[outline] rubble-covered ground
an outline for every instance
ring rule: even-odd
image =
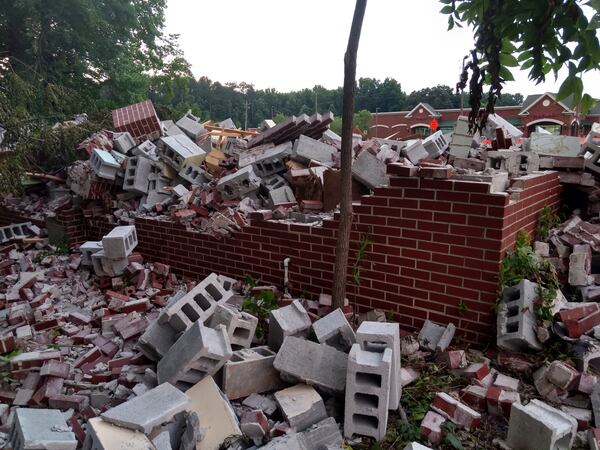
[[[66,188],[55,179],[46,183],[48,194],[4,198],[3,205],[33,218],[46,219],[59,206],[78,196],[84,207],[111,216],[116,227],[99,242],[87,242],[77,249],[48,245],[46,231],[28,223],[0,228],[0,341],[2,385],[0,391],[0,427],[5,448],[168,449],[276,449],[509,448],[518,449],[599,448],[600,438],[600,283],[597,256],[600,251],[600,203],[596,186],[600,126],[595,125],[582,145],[580,139],[537,133],[526,139],[499,116],[491,116],[484,137],[468,135],[464,118],[459,119],[452,137],[436,133],[425,140],[395,141],[376,139],[355,142],[354,178],[364,192],[387,183],[385,166],[392,161],[419,170],[432,170],[437,176],[490,182],[496,192],[505,190],[511,177],[543,169],[559,170],[562,183],[574,187],[564,205],[565,217],[546,207],[540,215],[535,240],[522,233],[500,268],[495,348],[470,348],[454,335],[454,325],[426,322],[418,333],[407,333],[376,309],[358,317],[349,306],[333,309],[330,296],[322,294],[318,301],[295,297],[252,279],[235,280],[219,274],[193,280],[179,278],[164,264],[144,260],[136,250],[135,216],[150,215],[185,223],[188,228],[220,238],[245,224],[245,215],[254,211],[269,219],[317,222],[336,209],[337,199],[327,180],[338,172],[339,138],[326,129],[332,116],[292,117],[279,124],[266,123],[258,133],[232,129],[230,124],[202,124],[189,113],[176,123],[159,120],[144,101],[145,117],[128,117],[128,107],[113,113],[116,131],[99,132],[81,144],[82,160],[67,168]]]

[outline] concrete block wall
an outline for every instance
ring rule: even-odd
[[[360,311],[378,308],[393,312],[404,329],[419,329],[426,319],[443,324],[453,322],[465,340],[484,344],[493,338],[494,320],[492,308],[496,300],[497,272],[504,252],[512,247],[519,229],[534,232],[541,209],[546,205],[558,210],[562,191],[557,172],[548,172],[520,178],[512,186],[522,190],[511,199],[507,193],[490,193],[488,184],[468,181],[430,179],[410,176],[399,166],[389,165],[390,186],[377,189],[355,206],[350,259],[348,269],[348,299]],[[168,264],[178,272],[198,280],[213,271],[241,279],[247,273],[267,283],[283,284],[283,258],[290,257],[290,280],[294,292],[317,297],[321,292],[330,293],[335,254],[337,219],[325,221],[322,227],[251,220],[249,226],[222,240],[186,231],[182,225],[149,218],[138,218],[135,222],[139,243],[136,250],[152,260]],[[113,228],[101,218],[94,218],[80,224],[72,241],[98,240]],[[354,284],[351,273],[360,238],[369,232],[372,243],[360,264],[360,287]],[[64,211],[64,217],[75,221],[75,211]],[[461,312],[458,305],[462,302],[468,307]]]

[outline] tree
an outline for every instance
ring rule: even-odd
[[[354,96],[356,88],[356,63],[358,47],[367,0],[357,0],[355,7],[349,38],[344,60],[344,75],[342,121],[341,166],[341,186],[340,215],[337,236],[332,292],[333,307],[343,307],[346,295],[346,288],[347,268],[352,218],[352,178],[351,167],[353,158],[352,135],[352,123],[354,111]]]
[[[371,121],[371,113],[367,110],[363,109],[353,115],[353,126],[359,129],[364,132],[368,130],[370,119]]]
[[[166,0],[131,1],[115,0],[66,0],[60,1],[21,0],[4,2],[0,12],[0,55],[7,58],[0,76],[6,77],[8,72],[13,72],[25,82],[31,84],[35,98],[34,111],[42,114],[59,115],[119,105],[144,98],[148,89],[148,75],[162,74],[171,69],[182,69],[181,65],[170,66],[171,59],[180,55],[176,43],[176,36],[164,34],[164,15]],[[187,62],[183,70],[187,70]]]
[[[449,30],[464,23],[474,28],[475,46],[470,52],[470,57],[465,57],[464,69],[456,90],[463,90],[469,83],[470,127],[478,130],[485,125],[487,115],[493,112],[505,82],[514,80],[509,68],[519,67],[523,70],[529,70],[529,79],[538,83],[543,82],[548,74],[552,73],[557,80],[560,68],[567,68],[568,74],[561,85],[557,97],[558,101],[570,98],[571,107],[580,107],[585,114],[594,104],[594,99],[588,94],[584,94],[581,74],[600,67],[600,46],[596,30],[600,27],[600,2],[596,0],[587,1],[577,0],[553,0],[548,2],[536,0],[439,0],[445,5],[440,11],[448,15]],[[485,111],[481,109],[484,84],[489,86]],[[582,8],[583,4],[591,7],[594,13],[591,19],[587,18]]]
[[[431,88],[426,88],[414,91],[406,98],[406,109],[410,110],[415,107],[418,103],[422,102],[430,104],[433,107],[438,109],[453,108],[459,108],[461,105],[460,96],[454,93],[450,86],[442,85],[438,85]]]

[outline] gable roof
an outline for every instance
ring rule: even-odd
[[[543,98],[548,97],[552,100],[557,103],[565,109],[565,113],[575,113],[568,105],[572,103],[572,97],[568,97],[561,101],[557,101],[555,94],[547,92],[543,94],[528,95],[524,101],[519,115],[527,115],[529,110]]]
[[[430,113],[430,117],[439,117],[442,115],[439,113],[430,105],[428,103],[420,102],[410,111],[406,114],[406,117],[412,117],[413,113],[420,107],[424,108],[425,109]]]

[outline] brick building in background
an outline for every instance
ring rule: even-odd
[[[600,102],[585,116],[566,106],[570,103],[569,99],[558,102],[554,93],[527,95],[522,105],[496,107],[496,112],[505,119],[523,131],[526,137],[539,126],[554,134],[577,136],[585,136],[590,130],[592,123],[600,120]],[[436,109],[426,103],[419,103],[411,111],[380,112],[372,115],[369,136],[392,139],[401,139],[413,136],[426,136],[431,133],[430,124],[434,118],[438,123],[440,130],[445,133],[452,132],[455,123],[462,109]],[[461,115],[467,115],[469,111],[467,104]]]

